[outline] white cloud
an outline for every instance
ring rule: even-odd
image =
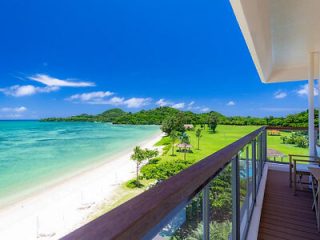
[[[308,96],[308,91],[309,89],[308,84],[306,84],[302,86],[301,85],[300,89],[296,91],[299,96]],[[314,88],[314,95],[317,96],[318,94],[318,89],[316,88]]]
[[[29,80],[32,80],[41,83],[45,85],[44,87],[40,87],[32,85],[15,85],[8,87],[4,88],[0,88],[0,92],[4,93],[5,95],[17,97],[29,96],[33,95],[37,93],[47,93],[59,90],[61,86],[62,87],[84,87],[95,86],[95,84],[91,82],[79,82],[68,80],[70,79],[63,80],[51,77],[47,75],[43,74],[37,74],[32,76],[28,77]]]
[[[73,95],[66,99],[68,100],[75,101],[73,100],[88,101],[100,101],[104,99],[106,97],[108,97],[114,94],[113,92],[107,91],[98,91],[94,92],[90,92],[86,93],[78,94]]]
[[[118,106],[119,105],[123,105],[125,100],[123,99],[125,98],[116,97],[111,98],[110,100],[103,102],[106,104]]]
[[[210,110],[210,108],[206,107],[205,107],[201,109],[201,112],[209,112]]]
[[[225,105],[230,106],[234,106],[236,103],[234,101],[230,101]]]
[[[165,100],[166,99],[160,99],[156,102],[156,106],[157,105],[161,107],[167,106],[171,104],[170,102]]]
[[[4,112],[8,112],[21,113],[27,111],[27,108],[23,106],[19,107],[12,108],[8,107],[5,107],[1,108],[1,111]]]
[[[132,98],[126,99],[122,97],[113,97],[109,99],[100,99],[98,100],[94,99],[90,101],[85,101],[86,103],[91,104],[111,105],[114,106],[124,106],[130,108],[137,108],[148,105],[151,103],[152,99],[150,98],[138,98],[134,97]]]
[[[28,77],[28,79],[39,82],[43,84],[48,86],[61,87],[88,87],[95,86],[95,84],[91,82],[80,82],[72,81],[69,79],[62,79],[54,78],[44,74],[38,74]]]
[[[287,97],[287,93],[283,91],[280,90],[274,93],[274,98],[277,99],[282,99],[286,97]]]
[[[171,106],[172,108],[181,109],[185,107],[185,103],[181,102],[182,103],[178,103],[174,104]]]
[[[20,97],[33,95],[37,93],[46,93],[58,90],[59,88],[54,86],[38,87],[36,87],[32,85],[16,85],[9,87],[0,89],[0,92],[3,92],[4,94],[9,96]]]
[[[191,110],[197,107],[194,107],[195,102],[194,101],[190,101],[192,102],[188,103],[188,108],[187,106],[188,110]]]
[[[129,99],[124,101],[124,104],[129,108],[137,108],[148,105],[149,103],[150,105],[151,99],[152,98],[131,98]]]
[[[195,103],[196,102],[192,101],[187,105],[190,107],[192,107]]]

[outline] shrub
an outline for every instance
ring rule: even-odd
[[[280,139],[281,139],[283,144],[285,144],[287,141],[288,137],[284,136],[281,136]]]
[[[143,183],[142,185],[139,181],[136,180],[138,179],[133,179],[129,180],[126,184],[126,187],[132,189],[136,188],[140,188],[143,187]]]
[[[150,159],[148,163],[151,164],[156,164],[157,163],[162,159],[158,158],[152,158],[154,159]]]
[[[284,144],[295,144],[297,147],[304,148],[308,147],[308,137],[304,134],[300,132],[294,132],[288,137],[284,136],[280,137],[280,138]]]
[[[141,168],[141,173],[143,178],[148,179],[153,179],[160,180],[158,181],[164,180],[178,173],[188,167],[194,163],[194,160],[184,160],[178,159],[173,161],[167,160],[161,160],[154,164],[155,163],[149,163],[145,165]]]

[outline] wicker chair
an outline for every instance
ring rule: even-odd
[[[305,182],[303,182],[303,176],[310,176],[310,172],[308,168],[308,167],[313,166],[320,167],[320,158],[317,156],[296,155],[295,155],[289,155],[289,184],[291,188],[293,182],[293,190],[294,194],[296,193],[297,185],[298,182],[301,186],[302,184],[309,185],[310,183],[309,181]]]

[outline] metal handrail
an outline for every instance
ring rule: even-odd
[[[67,240],[80,239],[86,240],[97,239],[141,239],[163,219],[175,209],[180,206],[186,203],[209,183],[246,145],[250,143],[266,129],[266,127],[261,127],[231,144],[211,155],[198,162],[174,176],[123,204],[107,213],[83,226],[61,239]]]

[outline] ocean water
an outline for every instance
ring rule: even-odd
[[[155,135],[160,131],[158,126],[147,126],[113,125],[108,123],[64,122],[15,121],[0,121],[0,207],[4,206],[28,195],[40,189],[48,183],[53,183],[55,179],[71,176],[80,170],[102,163],[108,157],[114,156],[128,149],[132,148],[139,143]]]

